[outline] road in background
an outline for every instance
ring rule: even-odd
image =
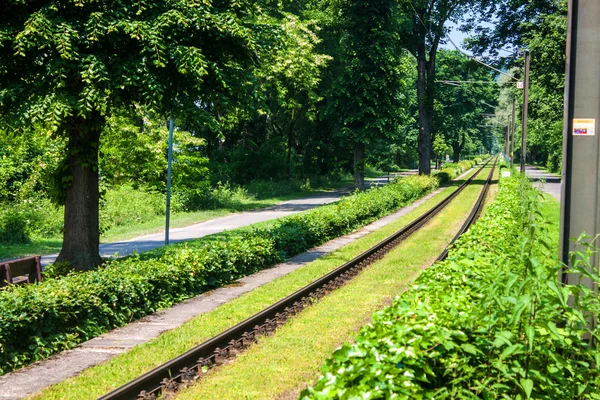
[[[527,165],[526,168],[526,173],[529,178],[533,180],[533,185],[541,190],[546,193],[550,194],[559,201],[561,200],[561,180],[560,176],[550,173],[544,171],[535,166]]]

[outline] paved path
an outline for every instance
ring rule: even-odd
[[[182,228],[170,229],[170,243],[194,239],[213,234],[246,226],[253,224],[278,218],[308,210],[319,206],[337,201],[343,196],[349,193],[350,189],[346,188],[326,193],[288,201],[266,208],[252,211],[237,213],[231,215],[202,222]],[[101,257],[125,256],[136,252],[140,253],[160,247],[164,245],[164,232],[137,237],[129,240],[99,245]],[[369,179],[365,182],[370,186],[385,185],[388,180],[387,176]],[[56,260],[57,254],[42,256],[42,265],[46,265]],[[414,174],[417,170],[395,174],[391,177],[406,176]]]
[[[551,195],[560,201],[561,197],[561,179],[559,175],[553,174],[543,171],[537,167],[528,165],[526,168],[526,175],[534,181],[534,186],[538,188],[544,192]]]
[[[235,284],[210,291],[176,305],[171,308],[160,311],[83,343],[75,348],[62,352],[47,359],[10,373],[0,376],[0,400],[16,400],[40,391],[47,387],[79,374],[86,369],[109,360],[129,350],[137,345],[150,341],[164,332],[178,327],[195,317],[210,311],[227,302],[240,296],[277,278],[288,274],[323,256],[336,250],[389,224],[413,210],[445,189],[440,188],[392,214],[378,220],[348,235],[337,238],[310,250],[272,268],[264,270],[241,279]]]

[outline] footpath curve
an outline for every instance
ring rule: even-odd
[[[337,201],[342,197],[350,193],[352,189],[347,188],[283,202],[277,205],[257,210],[237,213],[223,217],[209,220],[181,228],[170,229],[170,243],[174,243],[198,238],[229,230],[235,229],[261,222],[283,217]],[[164,246],[164,231],[162,232],[136,237],[132,239],[118,242],[101,244],[99,250],[101,257],[107,258],[115,256],[120,257],[129,255],[135,252],[141,253]],[[368,187],[387,184],[387,176],[365,180]],[[42,256],[42,265],[46,265],[55,261],[58,254]],[[392,175],[392,179],[399,176],[408,176],[417,172],[411,171]]]
[[[544,171],[535,166],[527,165],[526,168],[526,174],[529,179],[533,180],[533,185],[545,193],[549,194],[559,201],[561,200],[561,177],[558,175],[552,174]]]

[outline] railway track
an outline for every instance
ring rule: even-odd
[[[382,258],[402,241],[420,228],[449,204],[491,162],[491,158],[454,191],[429,210],[392,235],[353,259],[269,307],[240,323],[171,360],[142,375],[134,380],[99,398],[99,400],[152,400],[171,397],[183,386],[190,385],[201,377],[211,368],[225,363],[263,336],[268,336],[289,319],[332,291],[342,286],[367,266]],[[494,171],[496,160],[477,201],[460,231],[438,259],[444,259],[447,255],[448,249],[461,234],[465,232],[481,213]]]

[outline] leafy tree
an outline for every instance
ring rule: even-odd
[[[487,149],[491,150],[491,144],[487,120],[482,114],[493,112],[498,96],[498,90],[489,69],[471,60],[457,51],[442,50],[438,59],[439,79],[449,81],[468,81],[489,82],[489,84],[476,84],[468,83],[448,85],[440,84],[437,89],[439,96],[435,103],[434,132],[440,131],[444,133],[447,142],[453,151],[453,161],[458,161],[463,150],[470,144],[476,148],[485,144]]]
[[[534,161],[546,163],[547,167],[554,171],[560,168],[562,149],[563,104],[567,15],[567,0],[501,0],[494,3],[488,11],[488,17],[498,22],[492,27],[480,27],[475,30],[476,36],[468,42],[470,48],[478,54],[487,53],[492,56],[502,56],[495,61],[500,65],[515,67],[521,72],[522,68],[519,51],[522,47],[528,47],[531,53],[530,98],[530,105],[528,141],[528,151]],[[509,54],[497,52],[501,48],[512,50]],[[513,94],[522,98],[520,91]],[[520,147],[518,140],[514,148]]]
[[[334,64],[330,71],[332,80],[325,96],[327,100],[324,116],[332,130],[339,134],[342,146],[353,149],[353,166],[355,187],[361,190],[364,186],[365,148],[379,139],[397,136],[402,106],[404,102],[400,88],[404,85],[403,78],[407,62],[403,61],[398,32],[399,12],[396,0],[340,0],[331,3],[333,16],[338,15],[332,22],[334,35],[340,46],[333,52]]]
[[[560,170],[562,155],[563,117],[564,97],[567,14],[566,2],[562,2],[563,7],[554,13],[541,15],[537,29],[526,34],[524,40],[530,50],[532,57],[531,63],[530,118],[528,133],[528,149],[532,154],[532,161],[544,162],[549,169],[554,171]]]
[[[484,0],[400,0],[400,6],[404,16],[401,33],[402,45],[416,58],[418,71],[416,85],[417,90],[419,125],[418,147],[419,157],[419,174],[430,174],[430,159],[432,123],[434,115],[434,102],[436,98],[436,59],[440,44],[445,42],[445,37],[448,31],[447,22],[457,22],[470,14],[479,16],[487,13],[491,2]]]
[[[173,0],[122,2],[67,0],[59,2],[25,2],[21,0],[7,0],[0,16],[0,116],[7,132],[20,135],[25,125],[36,124],[67,140],[66,156],[61,170],[65,205],[64,243],[57,261],[69,261],[78,269],[89,269],[101,262],[98,252],[99,235],[98,216],[98,150],[102,132],[108,118],[118,110],[132,110],[135,105],[165,117],[170,113],[196,115],[198,120],[210,119],[220,111],[241,105],[241,96],[249,91],[252,66],[261,45],[256,32],[270,31],[270,27],[250,23],[261,11],[259,2],[219,0],[211,2],[200,2],[193,0]]]
[[[444,158],[444,155],[448,153],[452,148],[446,143],[445,138],[443,133],[438,132],[435,136],[433,143],[433,152],[436,157],[437,163]]]
[[[265,91],[266,103],[266,116],[271,129],[277,135],[286,139],[286,175],[289,180],[292,176],[291,166],[293,149],[296,143],[302,141],[298,134],[303,124],[313,128],[312,122],[316,119],[317,104],[319,97],[317,90],[321,81],[321,74],[331,57],[317,52],[316,47],[321,40],[311,28],[311,22],[302,20],[297,16],[288,13],[284,15],[283,19],[280,23],[282,28],[282,46],[269,53],[259,73]],[[302,150],[307,148],[311,140],[306,140]]]

